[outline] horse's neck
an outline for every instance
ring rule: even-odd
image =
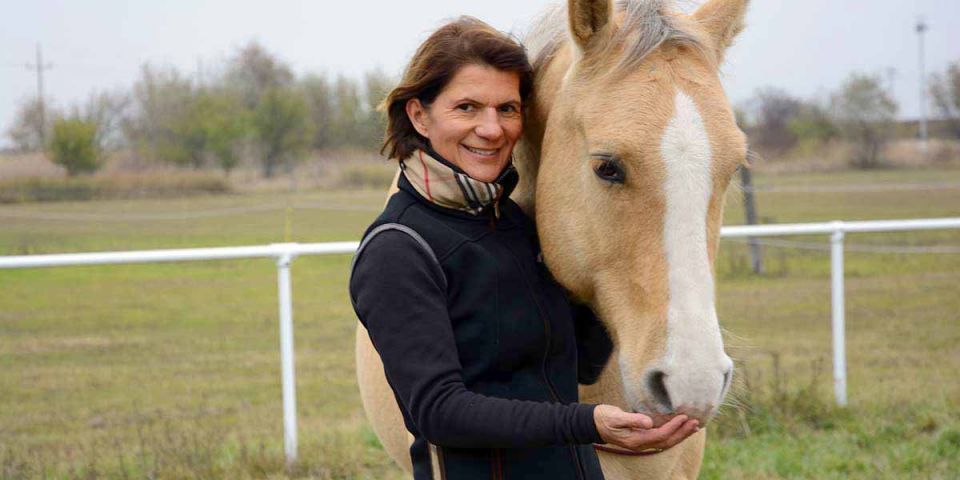
[[[629,411],[630,408],[625,398],[621,374],[618,362],[614,359],[618,358],[618,354],[615,349],[611,354],[608,362],[595,383],[590,385],[580,385],[579,390],[579,401],[583,403],[604,404],[614,405],[619,407],[624,410]]]

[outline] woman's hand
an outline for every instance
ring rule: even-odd
[[[678,415],[659,427],[653,429],[653,419],[643,414],[626,412],[616,406],[601,404],[594,409],[594,419],[599,433],[604,441],[637,452],[650,449],[665,450],[679,443],[695,432],[699,430],[699,422],[682,414]]]

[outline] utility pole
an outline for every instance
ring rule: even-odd
[[[927,106],[925,66],[924,58],[925,54],[924,47],[924,35],[929,27],[921,16],[917,21],[915,28],[919,39],[919,53],[920,107],[920,129],[921,151],[925,157],[928,150],[928,137],[926,107]]]
[[[37,78],[37,93],[40,121],[40,131],[39,133],[42,146],[46,144],[46,124],[45,105],[43,83],[43,71],[53,68],[53,64],[44,64],[42,54],[40,43],[36,43],[36,63],[32,64],[24,64],[28,70],[35,70]]]

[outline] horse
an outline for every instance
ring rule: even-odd
[[[719,67],[729,46],[743,28],[748,0],[709,0],[690,14],[679,13],[663,0],[568,0],[567,5],[547,9],[524,40],[535,70],[535,93],[525,106],[525,130],[513,154],[522,181],[511,197],[535,220],[544,259],[551,273],[576,301],[588,304],[599,316],[615,347],[596,384],[579,386],[581,402],[610,404],[650,415],[658,426],[681,412],[707,425],[722,403],[732,380],[733,362],[725,353],[715,306],[715,265],[726,188],[737,169],[746,165],[746,137],[738,127],[719,79]],[[408,472],[412,472],[408,449],[413,439],[407,431],[378,356],[363,325],[358,325],[356,340],[357,376],[366,415],[389,456]],[[663,452],[641,455],[607,445],[596,445],[606,479],[693,479],[699,474],[706,440],[705,427],[680,444]],[[435,478],[441,478],[434,456]]]

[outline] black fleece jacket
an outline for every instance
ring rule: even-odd
[[[534,225],[510,199],[502,201],[500,218],[472,215],[430,204],[400,175],[400,189],[368,231],[384,223],[399,223],[412,228],[428,242],[436,260],[406,232],[386,231],[372,238],[354,264],[349,290],[357,313],[384,363],[386,376],[401,408],[405,424],[416,440],[411,448],[415,479],[431,478],[429,444],[436,445],[444,478],[547,478],[594,479],[603,478],[591,443],[602,443],[593,420],[594,405],[577,403],[577,382],[593,383],[613,348],[606,333],[588,308],[573,305],[540,261]],[[592,340],[577,344],[577,336]]]

